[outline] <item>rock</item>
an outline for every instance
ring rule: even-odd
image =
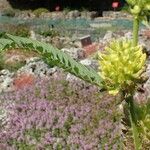
[[[148,77],[148,79],[142,86],[141,84],[142,91],[140,91],[136,92],[134,97],[137,102],[141,104],[142,103],[143,104],[147,102],[150,98],[150,64],[148,64],[146,71],[144,76]]]
[[[128,39],[132,39],[132,32],[128,31],[130,32],[125,33],[124,36],[124,37]]]
[[[31,57],[33,58],[26,59],[26,64],[32,63],[42,60],[38,57]]]
[[[7,64],[11,64],[10,63],[12,64],[16,62],[22,62],[22,57],[18,55],[12,55],[11,57],[7,58],[8,59],[4,62]]]
[[[8,92],[13,90],[13,81],[14,73],[12,73],[8,70],[1,70],[0,73],[0,93],[3,92]]]
[[[73,10],[75,11],[70,11],[67,15],[69,19],[74,19],[81,16],[81,13],[77,10]]]
[[[43,12],[40,16],[40,18],[45,19],[53,18],[52,17],[52,13],[48,12],[44,13]]]
[[[103,12],[102,16],[108,18],[131,18],[132,16],[125,12],[119,11],[103,11]]]
[[[102,16],[105,17],[110,17],[110,11],[103,11]]]
[[[14,74],[12,73],[8,70],[4,70],[6,69],[0,71],[0,75],[1,79],[5,79],[5,77],[13,77]],[[0,81],[1,81],[1,80],[0,79]]]
[[[80,63],[88,67],[90,67],[96,70],[98,69],[98,65],[99,66],[97,61],[95,60],[94,60],[87,58],[88,59],[81,60]]]
[[[30,38],[34,40],[38,39],[36,37],[36,36],[35,32],[32,30],[30,32]]]
[[[61,49],[61,50],[69,55],[74,59],[76,60],[83,59],[85,57],[84,52],[85,51],[81,48],[65,48]]]
[[[78,10],[74,10],[73,14],[73,18],[74,16],[76,18],[81,16],[81,14]]]
[[[2,15],[1,13],[2,16],[13,17],[15,16],[15,11],[13,9],[9,8],[10,9],[3,10]]]
[[[88,11],[82,11],[81,14],[81,18],[91,19],[90,18],[90,15],[89,18],[88,17]]]
[[[91,13],[87,11],[86,14],[86,19],[92,20],[91,19]]]
[[[148,57],[149,56],[150,58],[150,45],[149,38],[145,37],[141,37],[139,38],[139,42],[144,48],[144,50]]]
[[[150,77],[144,85],[145,90],[146,89],[147,94],[147,98],[150,99]]]
[[[51,15],[51,19],[55,20],[58,19],[63,19],[64,17],[63,13],[59,12],[52,12]]]
[[[73,47],[74,48],[78,48],[82,49],[82,45],[80,39],[75,36],[74,36],[71,38],[65,37],[64,47],[66,48],[70,48],[69,49]]]
[[[66,16],[67,19],[74,19],[73,11],[69,12]]]
[[[97,15],[99,15],[97,11],[93,11],[91,12],[90,13],[90,18],[93,19],[97,17],[99,16]]]
[[[53,40],[52,39],[50,36],[45,37],[43,36],[39,36],[39,40],[42,42],[49,43]]]
[[[141,39],[139,43],[140,43],[141,46],[142,44],[143,50],[147,55],[149,58],[147,59],[150,59],[150,46],[149,42],[145,42],[142,40]]]
[[[17,72],[18,76],[20,74],[31,74],[35,76],[36,77],[48,77],[55,73],[57,70],[57,68],[56,67],[52,68],[51,68],[39,58],[37,57],[33,57],[35,58],[31,58],[26,61],[27,62],[26,65],[19,69]]]
[[[74,82],[79,81],[80,83],[81,79],[69,73],[68,73],[66,77],[66,80],[72,82]]]
[[[82,46],[80,41],[75,41],[74,43],[73,41],[73,46],[76,48],[81,48]]]
[[[69,73],[68,73],[66,77],[66,80],[69,82],[70,86],[76,88],[77,86],[77,88],[82,90],[83,89],[88,88],[92,85],[90,84],[87,82],[86,82],[83,80]]]
[[[59,37],[60,36],[55,36],[57,37],[53,37],[52,40],[52,44],[59,49],[62,49],[64,45],[64,39]]]
[[[112,40],[113,37],[114,39],[114,33],[111,31],[107,31],[103,39],[104,40],[108,41]]]
[[[148,64],[146,72],[147,77],[148,75],[148,80],[146,82],[143,87],[146,89],[147,95],[150,100],[150,64]]]
[[[149,56],[150,56],[150,47],[149,36],[146,34],[149,34],[145,32],[147,31],[140,31],[139,34],[139,42],[141,46],[142,44],[145,53]],[[124,35],[124,38],[131,39],[133,38],[132,32],[128,31],[130,32],[126,32]]]
[[[24,19],[25,20],[30,19],[31,20],[35,18],[36,17],[35,14],[30,11],[26,11],[28,10],[24,11],[21,11],[16,13],[15,16],[16,17],[20,19]]]
[[[2,12],[2,11],[7,9],[11,9],[11,7],[8,1],[9,0],[0,0],[0,12]]]

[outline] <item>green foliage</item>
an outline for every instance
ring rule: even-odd
[[[39,33],[45,37],[49,37],[48,36],[52,37],[59,36],[59,32],[54,29],[49,29],[49,30],[41,32]]]
[[[93,34],[99,35],[100,37],[104,37],[104,36],[108,30],[109,31],[115,32],[121,30],[121,27],[117,27],[113,25],[112,26],[110,25],[109,27],[109,24],[107,24],[101,27],[96,28],[93,32]]]
[[[16,149],[23,150],[35,150],[34,145],[31,145],[23,141],[24,142],[19,142],[15,140],[14,140],[10,142],[11,144],[16,146],[18,148]]]
[[[136,108],[136,113],[138,114],[137,118],[138,116],[138,128],[142,143],[144,149],[148,149],[150,146],[150,101],[147,101],[149,102],[145,104],[140,106],[138,105]]]
[[[30,35],[30,30],[29,26],[28,26],[24,24],[14,25],[8,25],[6,24],[2,29],[6,32],[13,35],[25,37],[29,37]],[[3,34],[3,31],[0,36],[0,38]]]
[[[25,65],[25,62],[17,62],[9,64],[4,62],[3,62],[2,66],[1,64],[0,70],[3,69],[7,69],[11,72],[15,72],[16,71],[20,68]]]
[[[129,8],[128,4],[125,4],[121,9],[122,13],[123,12],[129,13]]]
[[[139,24],[141,21],[146,25],[148,26],[148,17],[146,17],[150,15],[150,1],[148,0],[126,0],[129,5],[129,11],[132,15],[134,19],[133,24],[133,46],[136,46],[138,43],[138,38]]]
[[[147,17],[145,16],[150,15],[150,1],[148,0],[125,0],[128,2],[130,10],[130,13],[135,17],[141,20],[147,21]]]
[[[39,8],[33,11],[33,13],[34,13],[36,17],[39,17],[42,13],[46,13],[49,12],[48,9],[44,8]]]
[[[0,45],[1,50],[8,49],[6,48],[13,47],[17,47],[26,49],[30,50],[34,50],[38,52],[43,58],[47,64],[51,65],[55,65],[64,69],[74,75],[84,80],[97,85],[101,86],[101,78],[97,73],[96,71],[90,68],[88,68],[72,59],[69,55],[66,54],[49,44],[44,43],[26,38],[14,36],[7,34],[5,35],[6,39],[0,39]]]
[[[138,83],[141,78],[140,77],[144,69],[145,59],[146,61],[146,55],[142,53],[142,49],[138,44],[138,36],[139,24],[141,20],[147,20],[146,15],[149,15],[150,8],[150,4],[149,0],[127,0],[129,7],[130,13],[134,16],[133,33],[133,43],[127,40],[123,41],[114,41],[106,48],[106,52],[104,54],[100,54],[100,67],[101,65],[99,76],[93,69],[85,67],[71,58],[66,54],[60,51],[52,46],[48,44],[36,41],[26,38],[14,36],[7,34],[1,35],[5,37],[0,40],[0,50],[4,50],[11,47],[17,47],[29,50],[34,50],[38,52],[43,58],[47,64],[51,65],[55,65],[62,68],[76,76],[82,79],[91,83],[99,86],[103,86],[102,81],[107,89],[113,94],[120,92],[122,95],[122,100],[125,100],[128,104],[129,115],[133,136],[135,149],[140,150],[141,142],[140,142],[143,137],[142,145],[145,145],[149,139],[149,134],[150,118],[148,112],[143,118],[141,114],[141,119],[136,120],[140,116],[137,111],[133,99],[133,95],[135,91],[137,82]],[[35,14],[38,18],[42,12],[47,12],[47,10],[43,10],[42,8],[34,11]],[[67,131],[70,127],[70,124],[66,123],[65,125],[67,129],[62,133],[67,135]],[[60,131],[56,129],[55,134],[57,135]],[[61,145],[58,144],[58,149],[61,149]],[[45,37],[46,35],[52,35],[52,33],[46,33]],[[95,118],[96,123],[99,118]],[[105,139],[103,137],[104,143],[106,143]]]
[[[15,10],[10,8],[9,9],[5,9],[2,13],[3,16],[12,17],[16,16],[15,15]]]
[[[0,69],[1,71],[4,67],[4,59],[2,54],[0,52]]]
[[[25,61],[24,60],[11,62],[6,62],[6,60],[5,56],[3,52],[1,52],[0,55],[0,70],[7,69],[11,72],[15,72],[16,71],[20,68],[25,65]]]
[[[65,15],[69,13],[71,10],[69,7],[67,7],[63,9],[63,11]]]
[[[0,38],[0,51],[1,53],[3,49],[4,50],[8,48],[9,48],[9,47],[14,45],[13,41],[8,39],[2,38]],[[5,34],[4,32],[3,37]]]
[[[14,31],[13,32],[14,35],[24,37],[29,37],[30,36],[30,32],[29,28],[25,25],[18,25]]]
[[[46,133],[46,130],[42,129],[43,130],[39,129],[33,128],[32,129],[26,130],[25,133],[26,136],[31,136],[35,141],[36,139],[36,142],[40,141],[40,139],[41,139],[43,134]]]
[[[0,31],[0,38],[2,38],[5,34],[5,32]]]
[[[149,101],[143,104],[134,103],[136,104],[134,104],[135,108],[135,112],[137,124],[137,129],[139,133],[140,140],[142,144],[142,148],[144,148],[141,150],[148,150],[150,146],[150,101],[148,100]],[[128,133],[130,136],[131,138],[132,130],[129,130]],[[130,126],[129,123],[128,126]],[[129,138],[128,136],[127,138]]]

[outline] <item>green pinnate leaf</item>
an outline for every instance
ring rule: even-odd
[[[74,75],[86,81],[99,86],[102,86],[101,82],[102,80],[100,76],[96,71],[91,68],[88,68],[81,64],[77,62],[68,55],[54,47],[52,45],[41,42],[26,38],[15,36],[8,34],[5,35],[6,39],[1,39],[0,42],[0,49],[2,50],[6,49],[11,46],[21,48],[30,50],[38,52],[42,57],[46,63],[50,65],[54,65],[62,68]]]

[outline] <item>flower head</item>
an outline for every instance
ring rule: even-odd
[[[145,55],[142,51],[142,47],[138,45],[139,46],[134,47],[132,46],[132,42],[128,40],[119,40],[117,41],[115,40],[111,42],[108,47],[105,48],[105,53],[99,53],[100,62],[99,60],[100,68],[100,74],[102,77],[104,81],[104,83],[109,92],[115,94],[120,90],[130,86],[135,86],[135,81],[138,81],[140,78],[140,76],[144,69],[144,66],[146,58],[146,53]]]
[[[148,0],[126,0],[127,2],[130,6],[130,10],[131,14],[135,15],[139,15],[142,16],[144,14],[150,13],[148,12],[150,9],[150,1]]]

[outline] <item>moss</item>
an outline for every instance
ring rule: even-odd
[[[37,18],[38,17],[43,13],[45,13],[49,12],[48,9],[44,8],[37,8],[39,9],[35,9],[33,12]]]

